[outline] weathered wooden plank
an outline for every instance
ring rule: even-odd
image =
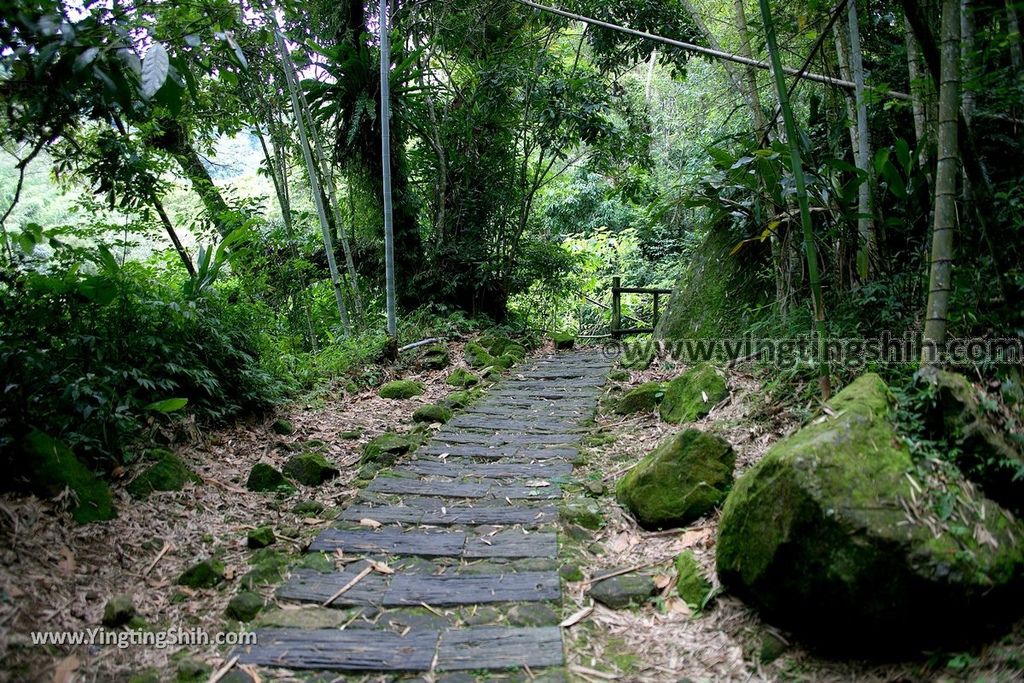
[[[500,416],[489,416],[470,414],[465,414],[455,418],[445,426],[450,429],[467,430],[476,430],[494,433],[501,431],[506,431],[522,434],[543,434],[560,433],[565,434],[584,431],[577,421],[535,418],[530,418],[518,412],[510,412]]]
[[[544,572],[527,572],[496,574],[447,575],[396,574],[384,598],[384,605],[419,605],[424,603],[437,606],[479,604],[498,602],[559,600],[560,596],[559,574],[554,571]]]
[[[232,653],[239,656],[239,663],[295,669],[317,669],[347,671],[420,671],[431,670],[441,631],[412,631],[404,635],[385,630],[363,631],[328,629],[305,630],[301,629],[256,629],[257,645],[236,648]]]
[[[508,506],[504,507],[482,506],[476,507],[456,506],[434,509],[427,509],[416,507],[353,505],[343,512],[341,519],[348,521],[358,521],[365,518],[370,518],[382,523],[397,523],[444,526],[453,525],[481,525],[485,524],[504,525],[520,524],[525,525],[536,525],[550,523],[556,519],[557,511],[553,506],[539,508],[523,506]]]
[[[522,628],[490,627],[476,627],[464,629],[454,629],[443,632],[438,650],[437,665],[438,670],[469,670],[483,668],[494,669],[499,668],[528,667],[532,669],[561,665],[563,661],[563,651],[560,629],[556,627]]]
[[[495,602],[556,600],[561,596],[558,571],[539,572],[464,574],[433,574],[422,572],[400,573],[387,577],[371,573],[333,601],[332,606],[347,606],[372,604],[386,607],[417,605],[424,603],[435,605],[477,604]],[[322,603],[334,595],[357,575],[359,568],[351,567],[342,572],[322,573],[310,570],[295,571],[276,593],[278,599]]]
[[[508,530],[489,536],[485,535],[477,536],[467,535],[464,551],[464,557],[473,559],[486,558],[499,558],[529,557],[552,558],[557,556],[558,549],[556,533],[535,533],[525,534],[520,530]]]
[[[461,556],[465,545],[465,533],[460,531],[404,530],[391,527],[383,527],[376,530],[352,530],[326,529],[318,535],[309,548],[310,552],[321,551],[332,552],[339,549],[346,553],[379,553],[428,557]]]
[[[388,477],[376,477],[366,489],[373,492],[392,494],[408,494],[455,498],[481,498],[487,495],[491,487],[486,483],[479,483],[427,480],[417,480]]]
[[[495,459],[514,458],[525,461],[558,458],[573,460],[578,456],[578,450],[574,448],[551,447],[547,448],[531,448],[509,445],[498,447],[489,447],[477,445],[428,445],[417,450],[417,456],[443,456],[453,458],[475,458],[491,460]]]
[[[550,460],[534,463],[474,463],[459,459],[451,462],[425,459],[410,461],[396,467],[395,471],[407,471],[423,476],[480,477],[491,479],[527,479],[548,480],[565,477],[571,473],[573,468],[572,463],[556,460]]]

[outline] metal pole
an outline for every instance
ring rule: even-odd
[[[383,189],[385,252],[387,331],[392,346],[397,345],[397,327],[395,297],[394,247],[390,152],[390,95],[389,91],[390,59],[388,24],[388,0],[380,0],[379,7],[380,54],[381,126],[382,177]]]

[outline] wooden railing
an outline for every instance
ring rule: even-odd
[[[617,276],[612,278],[611,334],[613,338],[619,338],[625,335],[653,333],[658,321],[659,309],[659,297],[663,295],[670,295],[673,291],[669,289],[634,287],[621,287],[621,278]],[[622,328],[622,321],[623,317],[621,306],[621,295],[630,293],[637,294],[653,294],[653,313],[650,327]],[[641,324],[643,322],[629,316],[625,316]]]

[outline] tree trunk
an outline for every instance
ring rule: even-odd
[[[792,169],[803,230],[803,239],[817,333],[819,384],[823,400],[827,401],[830,396],[830,368],[827,344],[824,307],[816,249],[814,243],[813,228],[800,147],[801,136],[790,104],[770,8],[767,0],[760,0],[760,9],[765,30],[767,47],[770,57],[776,90],[787,134]]]
[[[921,362],[926,365],[937,363],[946,341],[949,299],[952,287],[953,237],[956,225],[956,183],[959,172],[958,134],[960,99],[960,0],[943,0],[942,4],[937,167],[936,171],[933,227],[929,281],[929,291],[926,309]]]
[[[1010,46],[1011,64],[1016,72],[1020,72],[1024,64],[1024,50],[1022,50],[1022,44],[1019,20],[1015,4],[1018,0],[1006,0],[1006,9],[1008,29],[1008,41]]]
[[[191,278],[195,278],[197,274],[190,256],[182,244],[171,221],[167,215],[159,198],[153,195],[150,199],[175,249],[182,261]]]
[[[748,103],[751,107],[752,121],[755,127],[760,131],[764,130],[766,123],[763,110],[760,101],[757,80],[757,71],[755,67],[748,65],[744,67],[744,74],[742,79],[747,95]],[[744,0],[734,0],[734,16],[740,41],[739,54],[748,59],[753,58],[748,27],[745,13]]]
[[[858,276],[861,282],[869,281],[877,263],[877,243],[871,197],[871,166],[869,136],[864,81],[864,75],[856,0],[849,0],[847,4],[848,14],[848,30],[850,46],[850,67],[855,85],[855,104],[857,128],[857,145],[854,149],[857,168],[867,175],[859,185],[858,214],[858,240],[857,263]]]

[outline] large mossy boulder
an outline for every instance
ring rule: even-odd
[[[449,366],[451,361],[447,348],[441,344],[436,344],[428,347],[423,353],[420,359],[420,364],[424,369],[438,370],[443,369]]]
[[[182,459],[169,450],[163,449],[154,449],[149,452],[148,459],[153,462],[130,482],[126,488],[130,495],[138,499],[146,499],[150,493],[157,491],[179,491],[189,482],[198,483],[202,481],[185,463]]]
[[[379,394],[382,398],[403,400],[424,394],[424,389],[422,383],[411,380],[395,380],[385,383],[379,390]]]
[[[285,491],[292,488],[291,485],[281,472],[268,464],[260,462],[253,465],[247,478],[246,487],[249,491],[260,492],[270,492]]]
[[[318,486],[339,475],[339,470],[332,465],[322,454],[315,452],[306,452],[291,457],[283,467],[283,473],[292,479],[307,486]]]
[[[108,485],[82,463],[65,444],[37,430],[33,430],[26,438],[23,447],[32,488],[41,497],[52,498],[60,496],[67,488],[73,493],[74,503],[70,511],[73,518],[79,524],[113,519],[117,514]]]
[[[392,432],[387,432],[374,438],[363,447],[363,453],[360,460],[360,464],[372,464],[383,467],[390,467],[396,462],[397,458],[414,450],[420,443],[418,438],[413,435],[400,434]]]
[[[645,412],[654,412],[665,396],[665,386],[660,382],[647,382],[636,387],[625,394],[614,404],[613,411],[617,414],[624,415]]]
[[[929,647],[984,634],[988,627],[1020,616],[1024,562],[1024,527],[992,502],[978,495],[955,471],[943,470],[941,478],[925,481],[927,471],[916,468],[907,447],[890,420],[893,400],[886,384],[874,373],[858,378],[832,400],[828,413],[772,447],[762,460],[737,481],[724,506],[719,528],[716,559],[718,576],[727,589],[759,609],[767,617],[809,640],[836,650],[874,653]],[[960,502],[949,507],[950,494]]]
[[[980,485],[987,496],[1020,516],[1024,513],[1024,471],[1024,454],[1012,443],[991,412],[984,407],[984,394],[963,375],[930,367],[922,370],[916,379],[933,397],[924,417],[931,437],[946,441],[957,456],[956,462],[966,477]]]
[[[714,406],[728,395],[728,389],[725,380],[712,365],[702,364],[691,369],[666,384],[662,401],[659,408],[662,419],[674,425],[694,421],[706,416]]]
[[[666,438],[619,481],[616,490],[618,500],[629,509],[643,527],[651,529],[661,529],[685,525],[713,511],[725,498],[733,479],[735,454],[729,443],[720,437],[692,429],[688,429]]]

